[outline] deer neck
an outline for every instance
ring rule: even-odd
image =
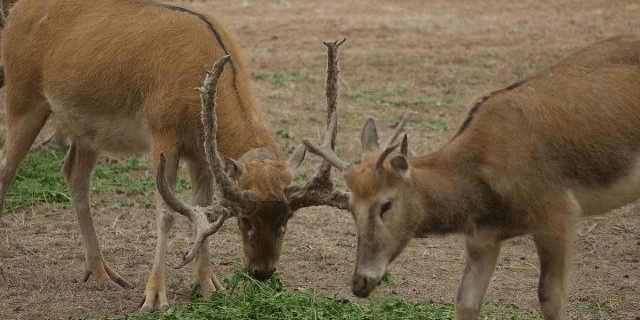
[[[423,207],[423,214],[415,232],[415,237],[423,237],[430,234],[467,233],[479,228],[487,228],[501,230],[512,222],[507,213],[508,208],[492,188],[477,175],[480,166],[469,160],[462,160],[458,157],[448,157],[442,153],[418,159],[412,165],[412,176]],[[512,235],[500,235],[506,239]]]

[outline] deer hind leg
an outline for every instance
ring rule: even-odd
[[[214,290],[222,290],[222,285],[215,273],[210,261],[210,255],[208,237],[202,243],[199,249],[194,265],[193,274],[195,282],[193,288],[194,292],[199,289],[204,298],[208,299]],[[210,205],[213,194],[213,177],[207,163],[201,163],[189,162],[189,170],[192,187],[193,201],[195,205],[202,206]]]
[[[5,196],[15,176],[18,167],[29,151],[32,144],[39,133],[51,111],[44,97],[40,96],[35,96],[27,97],[9,94],[10,92],[8,87],[4,94],[6,94],[5,107],[6,111],[5,120],[7,127],[6,138],[4,152],[4,158],[0,167],[0,215],[1,217]]]
[[[465,235],[466,266],[461,284],[458,291],[456,302],[456,319],[474,319],[478,316],[485,293],[492,275],[495,269],[497,258],[500,252],[501,242],[495,240],[495,235],[491,232],[480,232]]]
[[[157,226],[157,244],[151,273],[146,286],[141,308],[141,313],[148,313],[168,308],[168,304],[165,277],[165,258],[169,232],[174,223],[175,218],[172,210],[166,206],[160,195],[156,191],[156,200],[157,206],[156,210]],[[165,172],[165,177],[171,189],[175,189],[179,157],[176,151],[171,152],[161,148],[157,148],[157,152],[153,152],[153,160],[154,173],[156,172],[159,159],[160,150],[163,150],[167,160]]]
[[[85,248],[86,269],[83,281],[87,281],[90,275],[93,275],[99,289],[109,289],[132,288],[132,285],[125,280],[115,271],[109,267],[103,257],[97,237],[91,212],[89,198],[91,176],[92,170],[97,160],[98,154],[96,151],[81,147],[73,143],[68,151],[63,168],[65,179],[71,194],[73,205],[77,215]]]

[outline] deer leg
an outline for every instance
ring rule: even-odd
[[[143,313],[148,313],[168,308],[165,275],[165,258],[169,232],[174,223],[175,218],[173,211],[166,206],[160,195],[156,191],[156,197],[157,209],[156,214],[157,222],[157,244],[151,273],[146,286],[142,305],[140,311]],[[164,152],[167,159],[167,164],[165,173],[167,181],[171,189],[175,189],[177,174],[177,170],[179,158],[176,152],[169,152],[165,150]],[[156,171],[160,152],[153,152],[154,157],[153,161],[154,171]]]
[[[71,194],[73,203],[78,219],[85,248],[86,269],[83,281],[87,281],[90,275],[93,275],[99,289],[108,289],[131,288],[133,287],[116,272],[110,268],[104,259],[98,241],[90,208],[89,198],[91,174],[98,157],[98,153],[92,150],[80,147],[76,144],[72,144],[66,157],[63,170],[66,181]]]
[[[492,275],[495,269],[496,262],[500,251],[501,242],[495,240],[495,235],[481,232],[465,235],[466,257],[467,261],[462,281],[458,291],[456,302],[456,319],[475,319],[479,314],[482,302]]]
[[[200,289],[202,296],[207,300],[214,290],[222,290],[222,286],[214,271],[210,261],[211,256],[209,251],[208,238],[202,242],[194,265],[193,274],[195,281],[193,291]],[[207,163],[197,164],[191,161],[189,164],[189,171],[192,184],[193,204],[200,206],[207,206],[211,204],[213,193],[213,177],[210,171]]]
[[[539,282],[538,291],[538,295],[541,308],[546,319],[562,319],[567,291],[567,285],[566,281],[571,257],[571,241],[573,232],[568,232],[566,224],[556,223],[553,228],[544,232],[539,232],[533,233],[534,240],[540,260],[540,268],[541,272]]]
[[[50,112],[48,104],[42,96],[37,99],[26,97],[21,97],[9,95],[7,90],[4,94],[8,97],[5,101],[6,107],[5,121],[7,125],[5,148],[4,149],[4,158],[0,167],[0,217],[1,217],[5,196],[15,176],[18,167],[28,152],[31,146],[44,124]]]

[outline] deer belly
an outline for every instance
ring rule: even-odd
[[[586,216],[600,214],[616,209],[634,201],[640,197],[640,159],[638,159],[630,167],[621,178],[609,184],[595,187],[591,186],[582,186],[574,188],[572,191],[578,204],[581,206],[582,215]]]
[[[144,153],[149,150],[151,138],[149,127],[145,118],[141,112],[135,114],[125,115],[103,112],[73,112],[79,108],[65,108],[50,101],[53,119],[56,128],[68,141],[88,147],[94,150],[123,155]]]

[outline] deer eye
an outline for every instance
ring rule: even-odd
[[[381,217],[382,219],[384,215],[384,214],[391,209],[392,205],[393,204],[389,201],[386,201],[381,207],[380,213]]]

